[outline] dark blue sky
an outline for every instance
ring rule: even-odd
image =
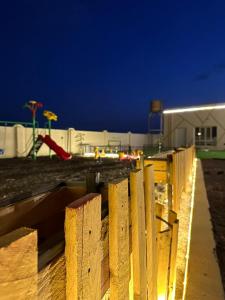
[[[171,107],[225,101],[225,1],[171,0],[140,1],[110,0],[70,0],[19,0],[7,0],[0,3],[0,65],[1,99],[0,120],[30,121],[30,113],[22,108],[23,104],[31,98],[44,102],[44,108],[53,111],[59,115],[58,128],[71,127],[82,129],[143,132],[147,131],[147,118],[150,99],[162,99],[166,108]],[[39,121],[43,120],[40,112]]]

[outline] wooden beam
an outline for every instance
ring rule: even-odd
[[[146,159],[148,160],[144,160],[144,164],[145,166],[149,165],[153,165],[154,166],[154,170],[161,171],[165,171],[166,173],[167,169],[167,161],[166,159],[162,160],[156,160]]]
[[[28,299],[37,299],[37,232],[34,230],[26,228],[20,228],[6,235],[0,237],[0,296],[1,300],[8,300],[15,299],[19,300]]]
[[[157,300],[157,260],[157,246],[156,242],[157,242],[156,228],[155,207],[154,183],[153,165],[149,165],[144,168],[145,196],[145,213],[146,219],[147,241],[147,274],[148,296],[148,300]]]
[[[86,175],[86,179],[87,193],[96,193],[97,191],[96,176],[97,172],[95,171],[89,171]]]
[[[170,261],[170,265],[169,284],[169,295],[168,299],[172,300],[173,298],[174,300],[174,296],[176,284],[176,268],[177,254],[178,240],[179,220],[177,219],[177,215],[175,212],[171,211],[169,211],[169,224],[172,225],[172,233],[171,246]]]
[[[86,188],[77,186],[73,188],[63,187],[59,190],[53,192],[40,200],[36,202],[34,196],[34,201],[24,201],[13,206],[9,208],[2,208],[0,211],[0,235],[5,234],[13,230],[23,226],[33,228],[38,230],[38,237],[39,243],[49,238],[50,236],[63,229],[64,225],[65,213],[65,207],[70,203],[74,201],[82,196],[86,193]]]
[[[161,299],[167,299],[168,293],[168,288],[169,268],[170,251],[171,239],[171,230],[167,230],[163,231],[158,234],[158,265],[157,278],[157,282],[158,298]]]
[[[65,229],[65,238],[66,244],[65,248],[66,268],[66,298],[69,299],[79,300],[90,299],[97,300],[101,299],[101,250],[100,246],[101,228],[101,196],[97,194],[89,194],[72,203],[66,208]]]
[[[134,300],[142,300],[142,299],[146,300],[147,296],[147,289],[146,266],[146,248],[145,225],[145,204],[144,200],[143,177],[143,170],[135,170],[130,172],[130,179],[131,201],[131,211],[132,233],[132,247],[133,269],[133,286]]]
[[[128,180],[124,179],[113,183],[109,183],[109,198],[108,202],[109,206],[109,256],[110,278],[110,299],[115,300],[124,300],[129,299],[129,291],[130,269],[129,237],[129,218],[128,195]]]
[[[161,230],[161,224],[162,226],[161,222],[163,221],[159,220],[163,218],[162,217],[164,208],[163,204],[157,202],[155,203],[155,207],[156,223],[156,232],[160,232]]]

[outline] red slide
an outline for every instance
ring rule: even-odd
[[[50,149],[54,151],[57,155],[59,157],[63,160],[67,160],[71,159],[72,155],[67,152],[61,147],[56,144],[57,143],[53,141],[49,135],[45,135],[44,138],[41,134],[40,136],[39,134],[38,139],[40,139],[44,142],[43,143],[47,144]]]

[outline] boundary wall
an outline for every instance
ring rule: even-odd
[[[131,146],[132,149],[139,148],[137,149],[142,149],[144,144],[148,144],[148,134],[141,134],[128,132],[126,133],[122,133],[108,132],[107,130],[96,132],[98,131],[87,131],[75,130],[73,127],[66,130],[56,129],[51,129],[51,136],[54,141],[66,151],[73,154],[82,153],[85,147],[86,151],[92,147],[90,146],[100,146],[125,147]],[[6,126],[0,126],[0,145],[1,153],[0,158],[26,157],[31,149],[32,145],[32,128],[27,128],[19,124],[12,127]],[[45,145],[42,146],[38,153],[38,156],[45,156],[49,155],[49,148]],[[40,134],[43,135],[48,134],[48,129],[42,128],[37,128],[36,135]]]

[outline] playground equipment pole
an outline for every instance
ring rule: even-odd
[[[49,137],[51,137],[51,124],[52,120],[55,121],[59,120],[58,119],[57,115],[54,113],[50,111],[45,110],[43,113],[43,116],[47,118],[48,122],[48,129]],[[51,149],[49,149],[49,155],[50,159],[52,157],[51,153]]]
[[[35,128],[36,122],[36,112],[34,111],[32,111],[32,127],[33,143],[33,149],[35,145],[35,130],[36,126]],[[36,152],[34,148],[33,154],[33,158],[35,161],[36,157]]]
[[[51,138],[51,119],[48,119],[48,127],[49,135]],[[52,158],[51,150],[49,147],[49,157]]]
[[[29,108],[31,110],[32,114],[32,131],[33,143],[33,147],[32,145],[33,149],[32,157],[35,161],[36,157],[35,144],[36,142],[35,137],[36,121],[36,113],[37,109],[43,106],[44,105],[40,102],[38,102],[34,100],[30,100],[29,102],[25,104],[25,107]]]

